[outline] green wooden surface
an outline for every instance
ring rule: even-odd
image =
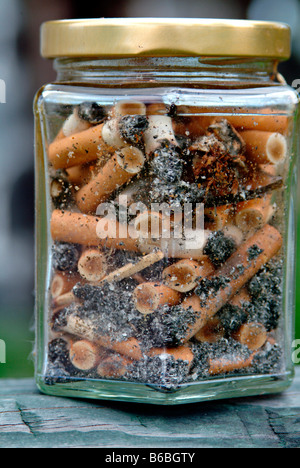
[[[298,368],[295,381],[291,388],[281,395],[229,400],[173,407],[159,407],[111,402],[98,402],[43,396],[37,391],[33,380],[0,380],[0,447],[10,448],[23,447],[81,447],[130,448],[202,448],[207,447],[254,448],[258,447],[275,448],[287,448],[300,447],[300,368]]]

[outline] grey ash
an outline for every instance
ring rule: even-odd
[[[221,324],[225,331],[227,336],[237,331],[241,326],[241,325],[247,321],[248,315],[247,311],[243,308],[229,304],[227,304],[218,312],[217,316],[219,319]]]
[[[59,338],[53,340],[49,343],[48,350],[48,357],[49,361],[53,363],[57,361],[59,361],[65,364],[69,362],[68,343],[63,339]]]
[[[206,305],[207,302],[210,298],[215,296],[217,292],[221,289],[225,289],[228,285],[230,283],[230,279],[223,276],[218,276],[220,277],[204,278],[202,279],[197,287],[196,286],[195,292],[199,297],[200,298],[203,305]]]
[[[194,359],[191,371],[194,380],[206,378],[209,376],[209,361],[216,359],[234,360],[238,357],[244,360],[248,359],[250,357],[251,353],[247,346],[242,345],[231,338],[223,338],[214,344],[193,342],[193,347]],[[244,368],[242,371],[237,370],[234,373],[244,372]]]
[[[126,380],[139,382],[157,386],[157,390],[175,390],[182,384],[189,374],[189,363],[182,360],[177,360],[172,356],[168,354],[160,354],[162,355],[151,357],[146,357],[128,367],[128,371],[125,377]]]
[[[68,207],[73,200],[73,194],[72,187],[67,178],[67,174],[63,171],[57,171],[55,176],[52,178],[50,186],[50,192],[53,204],[55,208],[60,209],[64,209]]]
[[[166,184],[171,184],[179,182],[181,180],[183,173],[184,161],[180,158],[181,154],[180,148],[173,145],[169,145],[167,146],[163,146],[154,151],[153,155],[153,159],[150,165],[150,171],[152,175],[157,178],[162,182]]]
[[[143,146],[143,136],[149,125],[149,122],[147,117],[143,115],[135,115],[133,116],[129,115],[124,117],[120,120],[119,127],[120,133],[123,139],[134,146]]]
[[[282,363],[283,352],[281,348],[276,342],[274,345],[268,342],[266,344],[254,358],[251,369],[251,372],[257,374],[269,374],[273,373],[280,372]]]
[[[250,293],[252,300],[251,304],[247,307],[247,311],[249,314],[249,320],[262,323],[266,328],[269,331],[276,329],[278,325],[282,303],[282,262],[279,261],[272,260],[262,268],[253,278],[248,284],[248,289]]]
[[[227,238],[222,231],[212,232],[204,248],[204,254],[207,255],[216,268],[225,263],[228,258],[234,253],[237,247],[236,243],[232,238],[228,237]]]
[[[155,312],[146,316],[140,324],[140,327],[138,331],[138,337],[142,343],[145,349],[153,347],[176,346],[183,344],[187,332],[190,326],[194,324],[196,320],[195,313],[192,308],[185,309],[180,306],[171,307],[166,305],[160,308]]]
[[[202,203],[206,196],[206,190],[195,183],[185,182],[187,181],[182,181],[175,183],[166,183],[157,178],[156,177],[153,181],[151,189],[149,195],[151,203],[166,203],[170,205],[175,205],[182,206],[189,203]]]
[[[56,383],[67,383],[70,378],[78,375],[78,371],[74,367],[71,362],[69,356],[68,346],[65,340],[61,339],[55,339],[50,342],[48,348],[48,361],[45,379],[44,380],[46,385],[53,385]]]
[[[55,270],[68,272],[72,272],[76,270],[79,258],[79,248],[76,244],[66,243],[60,243],[56,242],[52,248],[52,263]]]
[[[263,253],[263,250],[259,248],[255,243],[253,246],[249,247],[248,251],[248,259],[249,261],[254,260],[262,253]]]
[[[92,124],[99,124],[103,122],[107,115],[107,113],[104,107],[97,104],[98,103],[92,102],[82,102],[78,107],[78,114],[81,119],[86,121]]]
[[[134,335],[135,331],[133,323],[140,318],[140,313],[135,309],[132,297],[132,293],[138,283],[133,280],[124,280],[118,283],[104,283],[101,287],[89,285],[84,285],[78,284],[73,288],[73,292],[76,297],[82,301],[81,306],[77,308],[76,314],[83,319],[88,319],[92,321],[95,333],[99,334],[99,336],[109,336],[116,341],[123,341],[128,339]]]

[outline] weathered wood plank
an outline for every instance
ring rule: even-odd
[[[165,448],[240,447],[244,448],[265,447],[271,448],[300,447],[300,367],[294,383],[290,389],[281,395],[229,400],[173,407],[161,407],[113,402],[99,402],[46,396],[39,393],[32,380],[0,380],[0,447],[90,447],[121,448],[146,447]]]

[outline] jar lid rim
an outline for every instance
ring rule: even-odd
[[[266,58],[282,60],[289,59],[291,52],[291,30],[287,24],[276,22],[262,21],[183,18],[95,18],[93,19],[60,20],[45,22],[41,28],[41,55],[46,58],[74,57],[134,57],[139,56],[150,57],[179,56],[249,57]]]

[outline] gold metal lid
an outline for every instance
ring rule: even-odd
[[[271,22],[236,20],[157,18],[116,18],[108,19],[100,19],[51,21],[43,24],[41,31],[41,55],[47,58],[70,57],[130,57],[139,56],[152,57],[173,56],[256,57],[260,58],[289,59],[291,51],[290,28],[286,24]]]

